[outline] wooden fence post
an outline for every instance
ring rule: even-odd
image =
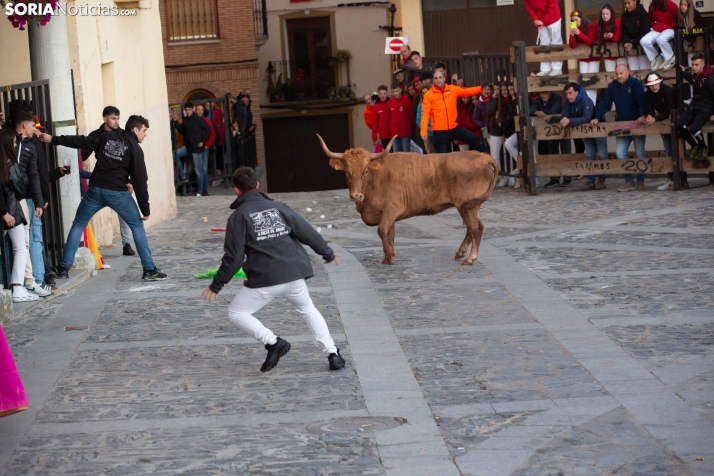
[[[517,131],[521,146],[523,181],[524,187],[529,195],[536,195],[536,187],[535,158],[530,147],[534,136],[533,135],[532,124],[529,112],[530,108],[527,77],[528,77],[525,46],[525,42],[514,42],[513,46],[516,75],[517,91],[519,110],[519,126]]]

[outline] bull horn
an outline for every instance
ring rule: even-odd
[[[370,159],[373,160],[377,160],[386,157],[386,156],[390,151],[392,147],[394,141],[397,137],[397,135],[395,135],[390,141],[381,153],[377,154],[373,153],[370,154]]]
[[[322,148],[324,152],[327,156],[331,158],[343,160],[344,158],[344,153],[335,153],[330,151],[327,147],[325,143],[319,134],[317,134],[317,136],[322,146]]]

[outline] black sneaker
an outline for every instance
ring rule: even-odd
[[[549,182],[545,184],[544,188],[550,188],[561,185],[560,184],[560,180],[558,179],[552,178]]]
[[[144,270],[142,278],[143,280],[156,281],[163,280],[167,279],[167,274],[163,273],[156,267],[152,271]]]
[[[571,179],[569,178],[565,179],[564,179],[561,186],[564,187],[569,187],[571,184]]]
[[[136,252],[134,251],[129,243],[125,243],[123,249],[123,255],[126,256],[135,256],[136,254]]]
[[[69,279],[68,269],[60,266],[56,268],[55,267],[54,273],[56,278],[61,279]]]
[[[268,372],[277,366],[280,358],[289,352],[291,345],[288,341],[278,337],[276,343],[272,345],[265,345],[265,348],[268,352],[266,359],[260,369],[261,372]]]
[[[344,368],[345,364],[345,360],[341,356],[338,348],[336,353],[332,353],[328,356],[329,366],[330,370],[338,370]]]
[[[56,282],[54,278],[54,274],[49,273],[45,275],[44,280],[44,284],[47,286],[52,287],[56,287]]]

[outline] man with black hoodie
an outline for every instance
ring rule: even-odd
[[[291,348],[290,342],[276,336],[252,315],[276,297],[285,297],[303,317],[328,358],[330,370],[338,370],[344,367],[345,363],[331,337],[324,319],[311,300],[305,280],[313,276],[312,264],[301,242],[309,246],[328,263],[338,264],[335,254],[325,241],[307,221],[285,204],[274,201],[261,191],[253,170],[249,167],[242,167],[236,170],[232,178],[235,192],[238,197],[230,207],[234,211],[228,220],[224,247],[225,252],[221,266],[211,284],[201,293],[206,301],[214,300],[225,284],[229,282],[242,266],[247,276],[244,286],[229,305],[228,315],[232,323],[264,344],[268,354],[260,370],[264,372],[271,371]]]
[[[142,279],[154,281],[167,279],[167,275],[161,272],[154,264],[143,224],[149,218],[150,210],[146,168],[142,149],[139,144],[146,138],[149,121],[142,116],[132,115],[127,121],[125,130],[117,129],[92,136],[52,136],[48,134],[41,134],[40,139],[45,142],[72,148],[94,151],[97,159],[90,181],[89,188],[81,201],[67,239],[62,260],[56,274],[58,278],[65,279],[69,278],[68,271],[72,266],[84,230],[91,218],[104,207],[110,207],[127,222],[132,231],[134,239],[144,270]],[[130,182],[133,186],[143,218],[127,187]]]
[[[621,24],[620,28],[621,36],[621,41],[626,52],[627,59],[630,70],[637,71],[650,69],[650,61],[640,47],[640,40],[649,33],[651,28],[650,17],[648,11],[640,4],[640,0],[624,0],[624,10],[621,17]]]
[[[187,150],[192,156],[198,184],[197,191],[197,196],[201,196],[200,192],[201,184],[204,183],[204,172],[201,166],[205,144],[209,138],[212,130],[210,125],[201,117],[194,115],[194,104],[191,102],[185,102],[184,107],[185,118],[184,116],[182,123],[175,123],[177,131],[184,135],[184,140]]]
[[[103,124],[97,129],[89,133],[87,137],[93,137],[100,134],[119,129],[120,111],[115,106],[108,106],[103,109]],[[135,256],[136,254],[131,245],[131,233],[129,225],[119,216],[120,230],[120,234],[122,239],[123,251],[123,255],[128,256]],[[94,152],[91,150],[81,150],[82,161],[87,161]]]
[[[708,168],[709,164],[707,157],[708,150],[701,130],[705,123],[714,117],[714,73],[710,64],[706,64],[703,53],[697,53],[692,58],[691,73],[681,64],[682,75],[693,87],[693,98],[690,104],[678,120],[675,126],[680,135],[691,147],[690,153],[684,158],[694,161],[693,165],[697,168]]]

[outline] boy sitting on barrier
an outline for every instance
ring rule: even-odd
[[[714,73],[710,64],[706,64],[704,54],[698,53],[692,57],[691,73],[681,64],[682,75],[693,87],[693,99],[677,122],[675,126],[679,134],[691,147],[690,153],[684,157],[688,160],[694,160],[694,168],[708,168],[711,162],[707,159],[708,151],[701,129],[707,121],[714,120]]]

